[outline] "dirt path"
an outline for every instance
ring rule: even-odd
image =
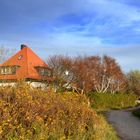
[[[119,136],[120,136],[121,140],[140,140],[140,119],[137,118],[133,116],[131,112],[133,112],[131,111],[137,108],[131,108],[133,109],[119,110],[113,110],[107,113],[107,119],[112,125],[116,130],[117,131]]]

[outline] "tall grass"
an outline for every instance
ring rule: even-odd
[[[91,106],[95,109],[101,111],[105,111],[111,109],[121,109],[130,107],[134,107],[135,105],[135,101],[137,98],[137,96],[133,94],[120,93],[116,94],[106,93],[107,94],[103,93],[91,93],[87,96],[90,98],[91,102]]]
[[[70,93],[58,94],[54,93],[51,89],[45,92],[40,90],[35,89],[31,89],[27,86],[22,87],[21,85],[16,88],[4,88],[6,87],[0,89],[0,139],[15,140],[21,139],[22,140],[63,140],[67,139],[72,140],[93,140],[91,139],[100,140],[108,140],[109,137],[112,140],[117,140],[116,134],[112,129],[106,122],[103,117],[98,115],[94,110],[88,107],[88,101],[84,95],[78,95],[74,93]]]

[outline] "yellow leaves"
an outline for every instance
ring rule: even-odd
[[[0,107],[4,113],[2,115],[0,119],[0,124],[2,124],[3,132],[4,130],[3,137],[5,137],[4,134],[11,135],[11,137],[16,135],[17,139],[20,139],[19,135],[20,136],[25,139],[46,139],[49,137],[57,138],[62,140],[66,139],[66,136],[71,137],[77,136],[82,136],[86,134],[88,130],[85,130],[85,126],[90,124],[91,125],[87,127],[93,126],[93,115],[95,115],[94,111],[88,108],[87,104],[87,100],[84,95],[79,95],[72,93],[57,94],[52,92],[53,91],[46,92],[38,90],[31,90],[25,89],[20,87],[20,89],[14,89],[14,93],[13,95],[13,90],[4,93],[0,93],[3,96],[0,96]],[[92,133],[92,131],[89,132]],[[66,130],[65,132],[63,131]]]
[[[44,121],[42,117],[38,116],[36,116],[36,120],[39,122],[43,122]]]
[[[0,126],[0,136],[2,134],[3,130],[2,131],[2,126]]]
[[[64,136],[60,137],[60,140],[65,140],[66,138],[67,137]]]

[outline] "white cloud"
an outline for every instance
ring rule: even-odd
[[[126,3],[121,3],[121,1],[120,0],[116,1],[108,0],[88,0],[90,9],[91,9],[101,16],[112,16],[118,18],[124,19],[128,20],[127,19],[131,21],[139,21],[140,19],[140,10],[137,8],[130,5],[124,4]],[[93,7],[95,8],[92,8]]]
[[[101,45],[102,43],[102,39],[98,37],[94,36],[96,37],[92,36],[94,37],[87,37],[72,33],[57,33],[55,34],[51,34],[49,38],[49,42],[50,42],[54,45],[59,45],[64,46],[66,45],[70,47],[76,45],[80,46],[89,45]]]

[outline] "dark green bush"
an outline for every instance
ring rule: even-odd
[[[134,115],[139,118],[140,118],[140,108],[138,109],[137,109],[132,112],[133,114]]]

